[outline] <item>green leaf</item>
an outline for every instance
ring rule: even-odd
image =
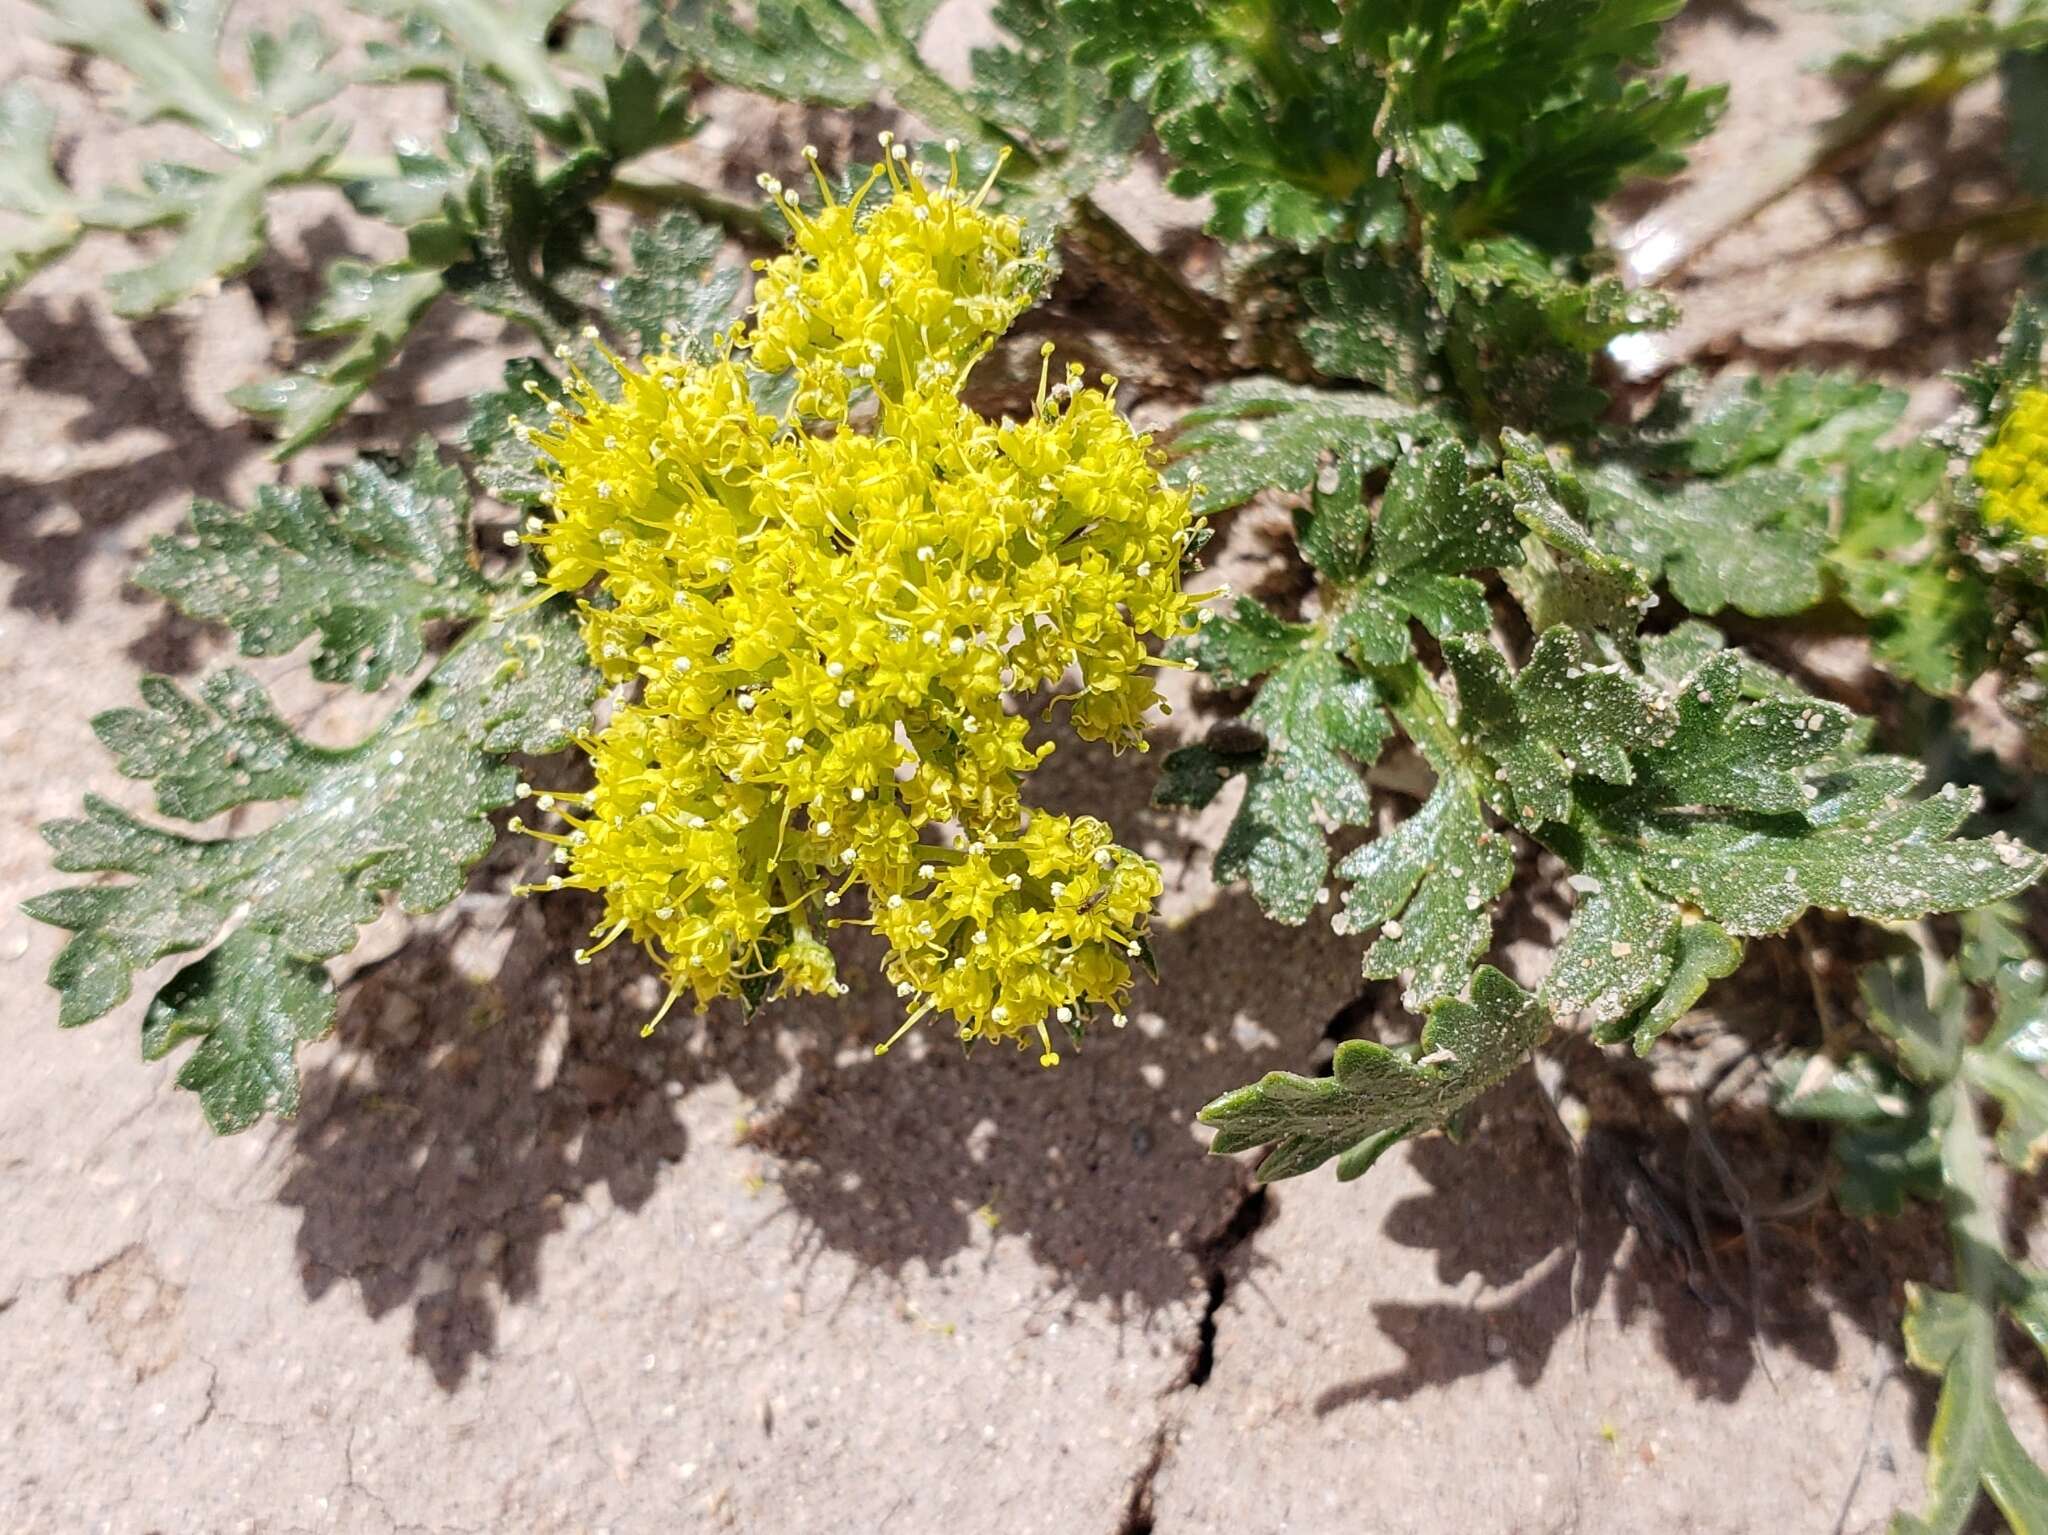
[[[271,456],[287,458],[325,433],[392,359],[443,287],[441,273],[404,265],[374,267],[342,259],[327,267],[325,295],[303,326],[308,335],[346,337],[346,344],[326,357],[291,372],[231,391],[230,401],[251,414],[275,422],[281,436]]]
[[[1370,800],[1355,763],[1366,767],[1376,759],[1389,731],[1375,687],[1325,647],[1296,648],[1270,674],[1243,722],[1266,739],[1265,750],[1243,768],[1248,782],[1243,802],[1215,858],[1215,876],[1221,881],[1246,880],[1262,909],[1277,921],[1298,925],[1308,919],[1330,866],[1323,827],[1363,824],[1370,815]]]
[[[322,768],[327,753],[302,741],[275,711],[260,685],[246,673],[234,668],[207,677],[198,700],[191,699],[167,677],[143,676],[140,687],[145,707],[111,709],[94,717],[93,730],[125,776],[154,782],[159,810],[183,820],[200,821],[241,804],[299,797]]]
[[[1558,766],[1529,748],[1530,737],[1565,735],[1573,717],[1571,688],[1600,687],[1578,710],[1586,720],[1610,720],[1583,731],[1569,784],[1570,814],[1530,829],[1573,869],[1581,897],[1543,995],[1555,1014],[1590,1011],[1597,1037],[1646,1045],[1698,999],[1708,981],[1733,970],[1743,937],[1782,931],[1810,907],[1894,919],[1982,905],[2034,882],[2044,866],[2041,856],[2014,843],[1955,839],[1975,801],[1954,789],[1911,801],[1920,771],[1901,759],[1855,755],[1857,724],[1848,710],[1796,695],[1749,696],[1741,658],[1679,635],[1688,655],[1705,657],[1660,700],[1621,667],[1589,667],[1583,654],[1560,649],[1548,672],[1558,690],[1550,720],[1539,729],[1520,696],[1530,669],[1509,690],[1498,662],[1486,665],[1473,738],[1482,749],[1499,751],[1506,792],[1526,817],[1522,796],[1553,810],[1559,802]],[[1462,685],[1482,667],[1469,647],[1452,655]],[[1669,638],[1648,649],[1655,664],[1670,666]]]
[[[431,27],[431,34],[413,25],[411,35],[416,41],[430,35],[440,43],[441,62],[430,71],[453,81],[466,63],[510,89],[530,112],[541,118],[564,118],[572,109],[572,97],[553,66],[546,42],[567,0],[353,0],[363,10]],[[417,72],[428,72],[428,53],[416,51],[412,58]]]
[[[1874,810],[1852,806],[1847,795],[1827,791],[1805,817],[1745,815],[1693,817],[1654,812],[1637,820],[1642,877],[1668,896],[1694,904],[1740,936],[1782,931],[1810,907],[1889,921],[1966,908],[2005,898],[2040,878],[2042,857],[2018,845],[1953,837],[1974,807],[1969,797],[1948,790],[1917,803],[1888,799]]]
[[[1377,926],[1380,932],[1364,958],[1364,974],[1369,978],[1413,977],[1404,995],[1404,1005],[1417,1009],[1459,988],[1473,963],[1491,944],[1491,905],[1513,877],[1514,860],[1506,837],[1487,826],[1477,790],[1461,776],[1446,774],[1422,809],[1392,830],[1355,850],[1338,866],[1338,876],[1351,882],[1343,897],[1343,932],[1361,932]]]
[[[144,180],[154,205],[151,222],[175,222],[181,229],[173,244],[153,261],[114,273],[106,283],[116,312],[129,319],[155,313],[198,291],[216,279],[237,275],[256,263],[267,246],[266,203],[272,189],[306,180],[319,171],[340,149],[348,136],[345,126],[333,122],[292,123],[219,173],[174,164],[145,167]]]
[[[1445,996],[1431,1006],[1418,1043],[1402,1052],[1369,1041],[1349,1040],[1338,1046],[1330,1078],[1308,1078],[1281,1071],[1215,1099],[1200,1112],[1201,1121],[1218,1129],[1211,1153],[1226,1154],[1270,1144],[1273,1148],[1256,1171],[1261,1183],[1298,1175],[1338,1157],[1340,1178],[1357,1177],[1394,1141],[1444,1123],[1510,1074],[1542,1038],[1549,1024],[1536,999],[1491,967],[1481,967],[1471,975],[1471,1001]]]
[[[1796,472],[1769,468],[1748,470],[1726,480],[1692,480],[1664,489],[1618,465],[1606,465],[1587,478],[1591,520],[1635,566],[1665,578],[1678,601],[1691,612],[1710,615],[1731,607],[1753,616],[1779,616],[1805,610],[1823,595],[1822,564],[1828,545],[1828,487]]]
[[[1943,1187],[1939,1145],[1923,1107],[1905,1118],[1844,1127],[1834,1138],[1832,1154],[1841,1171],[1835,1195],[1845,1212],[1857,1218],[1896,1217],[1904,1211],[1908,1200],[1939,1201]]]
[[[1303,298],[1312,315],[1300,332],[1303,345],[1315,367],[1331,377],[1357,379],[1392,395],[1415,400],[1428,392],[1427,377],[1445,335],[1421,278],[1407,267],[1365,250],[1333,248],[1325,257],[1321,273],[1303,285]]]
[[[18,80],[0,88],[0,211],[14,215],[0,232],[0,298],[4,298],[38,270],[68,252],[85,233],[73,195],[56,174],[52,143],[55,115],[26,83]]]
[[[155,539],[136,579],[196,618],[227,623],[247,656],[279,655],[316,633],[321,641],[312,661],[315,676],[372,690],[417,666],[424,652],[424,626],[435,620],[478,617],[489,607],[490,588],[475,567],[470,546],[467,496],[459,470],[437,463],[431,440],[421,439],[409,464],[387,468],[367,460],[341,474],[333,504],[311,487],[263,486],[254,505],[243,512],[207,501],[194,502],[190,535]]]
[[[126,873],[128,883],[70,886],[24,903],[27,914],[75,933],[51,967],[50,982],[61,992],[60,1022],[69,1027],[101,1016],[128,996],[133,973],[171,954],[203,948],[226,928],[274,938],[286,956],[313,963],[348,950],[391,890],[407,912],[434,910],[460,892],[465,872],[493,843],[486,813],[512,800],[518,773],[499,753],[557,750],[586,719],[594,688],[573,614],[565,603],[552,603],[476,626],[381,729],[353,748],[322,752],[292,738],[272,742],[302,778],[302,793],[281,818],[261,831],[207,841],[151,825],[96,796],[87,796],[85,818],[44,825],[60,871]],[[129,758],[134,767],[174,777],[166,801],[230,792],[208,775],[228,761],[223,752],[217,763],[173,767],[156,757]],[[195,749],[219,752],[222,738],[214,735]]]
[[[693,116],[688,78],[658,75],[641,51],[621,55],[605,72],[595,92],[579,88],[572,92],[582,129],[581,138],[617,163],[674,144],[694,134],[703,124]]]
[[[1647,1055],[1656,1041],[1695,1006],[1713,981],[1733,974],[1743,958],[1743,946],[1714,921],[1681,922],[1670,948],[1670,967],[1657,987],[1656,993],[1630,1016],[1609,1022],[1596,1022],[1593,1031],[1595,1039],[1602,1044],[1629,1041],[1638,1057]]]
[[[687,210],[673,210],[655,224],[634,229],[629,239],[633,271],[614,282],[609,308],[611,324],[644,351],[661,350],[665,336],[691,356],[710,357],[712,334],[730,319],[742,275],[734,268],[713,269],[723,238],[720,232]]]
[[[1633,755],[1667,743],[1677,726],[1677,714],[1669,699],[1644,678],[1617,661],[1603,661],[1580,631],[1555,626],[1541,633],[1521,674],[1511,677],[1505,660],[1488,640],[1468,635],[1445,640],[1443,650],[1458,685],[1459,724],[1499,766],[1493,778],[1505,788],[1489,793],[1526,828],[1569,817],[1571,779],[1581,772],[1617,785],[1634,782]]]
[[[1369,564],[1338,598],[1331,623],[1334,641],[1366,664],[1395,665],[1411,654],[1410,621],[1419,622],[1438,637],[1485,628],[1490,621],[1483,585],[1462,572],[1511,564],[1521,558],[1518,533],[1499,479],[1473,477],[1462,448],[1452,440],[1413,451],[1394,466],[1375,523]],[[1339,493],[1349,494],[1356,478],[1339,477]],[[1318,514],[1327,517],[1335,511],[1333,494]]]
[[[1119,176],[1146,128],[1145,115],[1135,102],[1110,90],[1100,72],[1078,65],[1074,57],[1077,35],[1067,8],[1057,0],[998,0],[990,15],[1008,39],[973,50],[971,100],[987,121],[1024,143],[1044,169],[1031,193],[1041,205],[1056,196],[1070,200],[1087,195],[1095,186]]]
[[[252,103],[234,88],[216,57],[227,0],[171,0],[154,13],[139,0],[37,0],[51,14],[50,40],[78,52],[101,55],[127,72],[134,84],[130,109],[137,118],[169,117],[183,120],[236,152],[262,147],[274,130],[273,112],[263,102]],[[285,47],[259,33],[251,43],[252,58],[268,58],[258,73],[272,97],[305,106],[331,95],[341,82],[335,75],[318,70],[329,49],[309,18],[302,18]]]
[[[142,1027],[142,1058],[157,1061],[189,1038],[201,1041],[177,1072],[177,1086],[197,1094],[209,1126],[219,1135],[249,1129],[266,1111],[287,1118],[296,1116],[300,1091],[296,1060],[297,1047],[323,1037],[332,1027],[336,1006],[334,991],[322,967],[293,957],[277,938],[246,928],[237,930],[206,956],[179,971],[151,1002]]]
[[[1949,455],[1933,443],[1918,443],[1896,451],[1867,453],[1847,466],[1839,529],[1827,562],[1848,603],[1868,621],[1873,650],[1882,664],[1925,690],[1945,696],[1960,692],[1993,664],[1993,623],[1987,585],[1956,543],[1943,500]]]
[[[1848,373],[1819,374],[1794,370],[1763,380],[1750,376],[1707,397],[1662,449],[1664,465],[1715,478],[1756,467],[1802,468],[1843,461],[1874,442],[1898,422],[1906,404],[1904,394]]]
[[[548,423],[547,402],[562,398],[562,383],[537,358],[516,358],[506,363],[503,388],[475,396],[462,438],[462,447],[475,458],[474,473],[485,492],[513,506],[538,507],[544,503],[550,483],[539,467],[539,452],[521,431],[544,431]]]
[[[1221,688],[1243,687],[1317,645],[1313,628],[1281,620],[1252,598],[1238,596],[1228,616],[1209,619],[1190,640],[1181,643],[1179,649]]]
[[[1539,631],[1557,625],[1608,630],[1624,636],[1633,633],[1650,592],[1643,571],[1615,551],[1588,526],[1591,498],[1576,472],[1553,462],[1539,441],[1510,429],[1501,434],[1505,457],[1501,472],[1514,512],[1535,540],[1519,578],[1510,582]]]
[[[1328,391],[1271,379],[1253,378],[1232,381],[1209,391],[1202,406],[1183,415],[1174,444],[1174,478],[1196,488],[1196,510],[1207,513],[1242,504],[1262,489],[1305,490],[1314,482],[1326,455],[1341,455],[1367,472],[1391,464],[1417,440],[1442,436],[1449,428],[1441,418],[1374,393]]]
[[[1003,0],[991,14],[1009,40],[973,51],[973,83],[963,90],[951,84],[920,57],[916,41],[933,8],[920,1],[887,5],[873,23],[841,0],[764,0],[752,7],[751,26],[722,6],[699,3],[675,6],[668,23],[674,43],[715,79],[783,100],[849,108],[866,108],[887,95],[933,132],[988,152],[1008,148],[1013,156],[1004,179],[1016,211],[1036,228],[1063,222],[1067,207],[1101,181],[1117,176],[1143,130],[1143,117],[1094,70],[1076,68],[1068,9],[1052,0]]]

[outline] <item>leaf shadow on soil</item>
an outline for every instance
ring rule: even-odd
[[[271,447],[271,435],[252,417],[219,426],[224,391],[246,380],[209,370],[208,327],[228,323],[211,314],[196,321],[179,309],[129,322],[77,297],[58,302],[32,293],[0,311],[0,323],[22,351],[11,382],[22,392],[80,402],[87,407],[52,435],[46,475],[33,463],[0,474],[0,563],[19,570],[8,605],[58,620],[74,617],[79,603],[79,573],[98,544],[168,499],[231,499],[244,469]],[[320,477],[317,466],[349,447],[406,443],[424,431],[446,440],[468,415],[467,398],[431,401],[422,397],[428,375],[486,343],[458,328],[456,306],[444,302],[427,313],[406,347],[372,384],[376,414],[346,416],[330,433],[330,450],[314,452],[300,465],[270,467],[264,477],[282,483]],[[330,215],[300,231],[303,256],[288,259],[274,250],[240,280],[263,310],[278,309],[286,325],[307,312],[321,274],[334,259],[359,259],[344,223]],[[163,670],[185,670],[198,629],[168,614],[136,643],[135,658]],[[142,444],[111,462],[72,466],[75,453],[129,433],[147,435]],[[331,343],[297,338],[286,366],[310,361],[333,349]],[[157,597],[129,587],[123,600],[158,604]],[[124,330],[140,362],[112,340]]]
[[[142,360],[139,368],[109,342],[109,321],[95,307],[75,301],[62,309],[39,296],[8,305],[0,321],[26,353],[17,377],[21,390],[89,402],[91,409],[64,427],[49,448],[59,472],[50,475],[0,474],[0,500],[9,510],[0,523],[0,562],[20,570],[9,605],[60,620],[73,616],[79,597],[77,575],[95,543],[162,498],[168,485],[199,496],[221,497],[236,466],[261,449],[246,433],[222,432],[195,407],[189,390],[194,338],[189,324],[172,314],[130,323],[128,333]],[[161,441],[106,465],[69,469],[72,448],[103,441],[135,429],[160,434]]]
[[[1449,1288],[1479,1280],[1482,1299],[1473,1303],[1373,1303],[1373,1321],[1408,1356],[1399,1367],[1330,1387],[1313,1404],[1319,1417],[1370,1401],[1397,1400],[1489,1370],[1507,1369],[1525,1386],[1538,1382],[1564,1347],[1588,1347],[1594,1312],[1612,1297],[1598,1324],[1631,1333],[1647,1327],[1660,1353],[1702,1398],[1731,1402],[1787,1356],[1822,1372],[1838,1367],[1841,1327],[1848,1325],[1895,1352],[1906,1278],[1939,1279],[1949,1268],[1937,1212],[1923,1206],[1874,1229],[1842,1216],[1818,1186],[1827,1159],[1824,1133],[1781,1120],[1751,1091],[1715,1107],[1710,1133],[1751,1203],[1755,1249],[1708,1163],[1695,1150],[1685,1107],[1640,1064],[1574,1036],[1556,1043],[1566,1092],[1589,1105],[1592,1125],[1570,1154],[1528,1070],[1484,1103],[1482,1121],[1465,1144],[1438,1137],[1414,1143],[1408,1158],[1430,1189],[1394,1204],[1383,1227],[1390,1242],[1435,1253],[1437,1277]],[[1785,979],[1783,957],[1761,943],[1729,986],[1758,998],[1756,1011],[1724,1005],[1721,1024],[1759,1044],[1771,1035],[1769,987]],[[1932,1414],[1933,1382],[1904,1371],[1923,1415]],[[1668,1038],[1659,1050],[1684,1050],[1686,1043]]]
[[[829,1255],[853,1260],[851,1287],[942,1271],[994,1240],[1023,1242],[1061,1306],[1091,1305],[1140,1328],[1166,1313],[1188,1320],[1261,1261],[1245,1164],[1202,1156],[1191,1120],[1203,1102],[1270,1069],[1312,1070],[1344,1033],[1410,1033],[1388,987],[1356,983],[1357,948],[1319,923],[1284,929],[1232,891],[1155,936],[1164,984],[1140,989],[1129,1028],[1094,1041],[1050,1072],[1007,1050],[965,1058],[937,1032],[912,1036],[884,1061],[871,1055],[901,1014],[861,934],[841,933],[846,998],[671,1021],[648,1040],[638,1030],[659,992],[644,961],[614,953],[585,968],[565,962],[596,914],[580,894],[513,902],[494,892],[517,879],[525,851],[504,843],[459,908],[346,987],[337,1045],[313,1059],[280,1200],[302,1212],[297,1242],[309,1299],[348,1283],[372,1317],[410,1308],[412,1350],[451,1393],[496,1346],[501,1308],[535,1300],[547,1243],[579,1227],[574,1206],[602,1185],[612,1209],[640,1212],[692,1149],[681,1101],[715,1081],[736,1087],[744,1104],[735,1139],[756,1154],[793,1269]],[[1525,1077],[1493,1097],[1468,1145],[1429,1138],[1406,1151],[1431,1187],[1386,1215],[1385,1240],[1432,1251],[1447,1287],[1481,1276],[1484,1300],[1420,1305],[1361,1296],[1375,1326],[1409,1355],[1400,1369],[1333,1388],[1315,1405],[1320,1414],[1505,1367],[1533,1385],[1607,1287],[1628,1329],[1643,1328],[1702,1397],[1734,1399],[1759,1369],[1745,1314],[1739,1228],[1725,1210],[1708,1212],[1718,1274],[1686,1242],[1683,1123],[1633,1063],[1586,1047],[1565,1051],[1570,1083],[1596,1109],[1577,1215],[1570,1167]],[[1759,1328],[1770,1351],[1830,1367],[1839,1322],[1895,1338],[1897,1279],[1940,1272],[1939,1244],[1873,1239],[1822,1210],[1767,1227]],[[1187,841],[1186,823],[1145,806],[1155,763],[1067,743],[1039,775],[1050,808],[1089,806],[1168,864]],[[1813,1180],[1823,1159],[1820,1138],[1723,1108],[1714,1128],[1760,1203]]]
[[[545,1244],[568,1229],[572,1205],[601,1183],[615,1208],[639,1211],[691,1145],[677,1102],[711,1081],[729,1081],[752,1104],[738,1135],[763,1158],[793,1263],[834,1252],[855,1260],[855,1283],[896,1281],[915,1265],[935,1271],[973,1248],[993,1221],[999,1241],[1022,1240],[1073,1303],[1100,1303],[1139,1326],[1164,1308],[1198,1312],[1226,1229],[1244,1204],[1249,1181],[1240,1163],[1205,1159],[1191,1128],[1195,1109],[1222,1090],[1313,1056],[1328,1008],[1300,1004],[1348,981],[1357,957],[1326,928],[1275,929],[1246,897],[1227,895],[1177,928],[1154,934],[1165,985],[1138,997],[1131,1023],[1045,1071],[1025,1054],[985,1049],[969,1060],[943,1036],[912,1037],[881,1061],[871,1051],[900,1021],[901,1005],[876,972],[877,948],[851,932],[839,946],[846,998],[771,1005],[748,1023],[721,1007],[705,1022],[674,1018],[648,1040],[638,1030],[659,994],[646,963],[621,951],[584,968],[566,962],[597,911],[582,895],[510,902],[485,890],[346,986],[335,1046],[312,1057],[279,1201],[302,1212],[297,1244],[309,1299],[351,1282],[371,1316],[412,1308],[412,1349],[451,1392],[496,1344],[498,1309],[536,1296]],[[1129,839],[1147,819],[1177,836],[1173,821],[1144,809],[1152,759],[1124,758],[1090,796]],[[511,884],[523,851],[512,844],[491,859],[472,889]],[[1057,754],[1093,774],[1109,756],[1072,747]]]

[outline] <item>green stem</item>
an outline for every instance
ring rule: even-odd
[[[614,179],[603,200],[641,214],[657,213],[675,207],[686,208],[722,228],[744,244],[759,246],[780,245],[782,229],[763,207],[730,199],[690,183],[665,180],[650,180],[620,175]]]
[[[1372,666],[1365,669],[1403,730],[1439,773],[1454,773],[1483,783],[1492,769],[1470,749],[1446,714],[1433,679],[1420,662],[1412,659],[1390,666]]]

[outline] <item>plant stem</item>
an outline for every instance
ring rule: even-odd
[[[675,207],[686,208],[722,228],[740,242],[761,247],[780,244],[780,228],[760,206],[739,202],[685,181],[651,180],[621,175],[614,179],[603,200],[640,214],[657,213]]]

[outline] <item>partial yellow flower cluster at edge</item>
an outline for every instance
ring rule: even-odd
[[[1051,1026],[1078,1031],[1100,1006],[1120,1024],[1161,877],[1096,819],[1026,811],[1019,784],[1049,751],[1013,709],[1041,688],[1060,689],[1079,737],[1143,749],[1143,716],[1158,702],[1148,645],[1195,622],[1180,576],[1198,526],[1185,493],[1162,482],[1157,452],[1116,410],[1114,380],[1086,387],[1078,364],[1051,388],[1048,345],[1034,412],[1024,421],[984,419],[960,399],[972,366],[1032,302],[1042,271],[1019,225],[949,179],[938,185],[885,137],[883,161],[850,201],[837,202],[807,149],[824,205],[763,179],[794,234],[790,252],[758,266],[755,306],[704,362],[667,352],[622,365],[616,400],[579,375],[535,443],[551,463],[553,518],[531,529],[547,588],[579,594],[590,655],[620,695],[605,724],[581,743],[595,770],[592,790],[539,797],[565,824],[545,886],[597,891],[606,908],[588,956],[623,937],[647,948],[669,980],[668,1000],[844,992],[822,932],[839,921],[868,923],[889,946],[883,970],[906,1006],[901,1032],[933,1012],[951,1015],[962,1039],[1015,1039],[1055,1065]],[[754,373],[793,372],[798,390],[787,422],[761,412],[749,391]],[[834,911],[859,892],[866,916]]]
[[[1983,513],[1987,523],[2011,526],[2033,537],[2048,537],[2048,388],[2022,391],[1994,441],[1978,455],[1973,472],[1983,491]]]

